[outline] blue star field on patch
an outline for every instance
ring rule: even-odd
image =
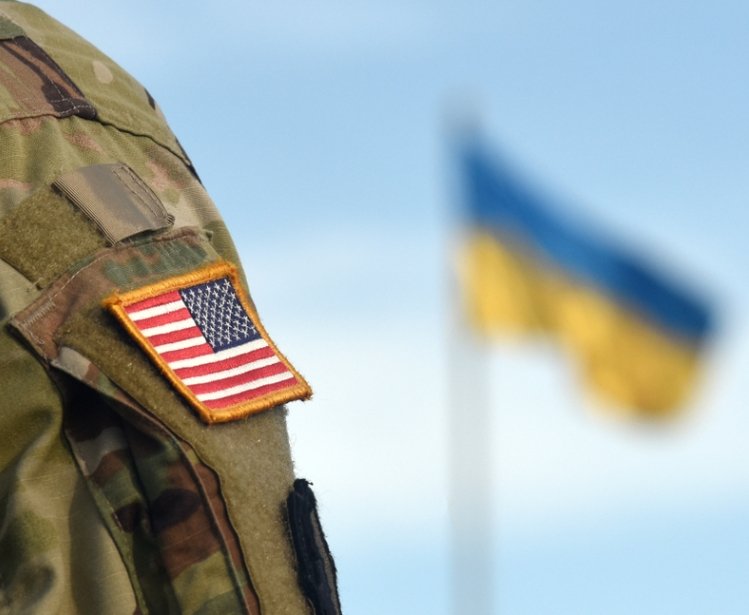
[[[228,277],[222,279],[192,286],[179,292],[195,322],[214,351],[230,348],[259,338],[260,334],[242,306]]]

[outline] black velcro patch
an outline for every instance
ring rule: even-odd
[[[316,499],[310,487],[310,483],[303,479],[296,479],[287,501],[288,520],[297,561],[297,570],[300,587],[313,608],[316,615],[342,615],[338,593],[336,568],[318,518]]]

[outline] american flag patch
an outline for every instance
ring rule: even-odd
[[[238,419],[282,403],[311,397],[310,387],[279,351],[267,334],[254,310],[244,294],[235,268],[226,262],[131,291],[114,295],[105,301],[105,305],[156,364],[172,384],[194,407],[205,422],[212,423]]]

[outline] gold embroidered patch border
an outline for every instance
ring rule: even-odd
[[[309,399],[312,394],[311,388],[280,351],[268,335],[245,293],[234,266],[225,261],[124,293],[115,293],[104,301],[104,305],[135,340],[179,393],[194,407],[203,421],[209,424],[236,420],[290,401]]]

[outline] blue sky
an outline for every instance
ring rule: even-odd
[[[338,564],[344,607],[357,615],[448,613],[447,412],[448,248],[455,176],[446,132],[452,117],[465,112],[479,118],[488,139],[563,201],[708,294],[719,310],[720,330],[710,353],[705,380],[686,418],[671,428],[643,429],[613,421],[586,400],[569,361],[546,343],[512,343],[488,350],[493,458],[485,485],[494,502],[496,612],[505,614],[746,613],[749,609],[749,465],[746,368],[749,358],[746,230],[749,226],[749,87],[745,65],[749,52],[749,3],[722,1],[692,5],[674,0],[614,2],[529,0],[400,2],[384,0],[253,3],[135,2],[42,2],[44,8],[87,37],[142,81],[157,98],[230,226],[241,252],[255,301],[272,335],[317,389],[313,404],[290,406],[290,424],[298,473],[314,481]]]

